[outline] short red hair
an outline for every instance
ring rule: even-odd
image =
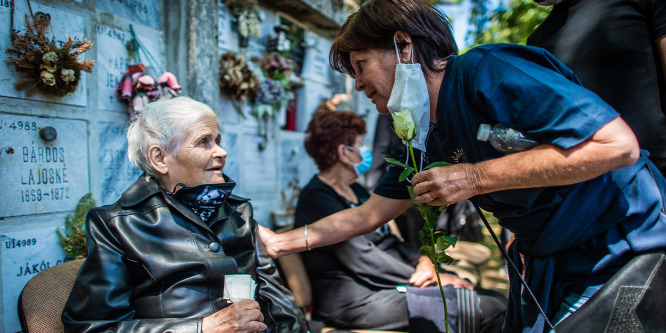
[[[366,133],[366,124],[363,118],[356,114],[350,111],[328,111],[324,110],[315,112],[306,130],[307,136],[305,140],[305,148],[307,152],[314,160],[320,171],[326,170],[338,161],[336,152],[337,148],[340,144],[349,146],[353,145],[355,140],[358,135],[362,135]]]

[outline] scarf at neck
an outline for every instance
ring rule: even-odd
[[[206,223],[219,209],[230,195],[236,184],[233,180],[227,178],[227,182],[216,184],[205,184],[192,187],[188,187],[181,183],[177,184],[174,189],[173,197],[180,202],[187,206]]]

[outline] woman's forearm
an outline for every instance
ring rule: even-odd
[[[631,165],[636,161],[640,154],[638,143],[634,134],[625,122],[618,117],[601,128],[589,139],[570,149],[564,149],[551,145],[541,145],[530,150],[472,164],[461,163],[442,167],[436,167],[419,173],[412,178],[416,200],[435,206],[459,202],[478,195],[505,190],[567,185],[588,180],[612,170]]]
[[[307,245],[305,240],[306,232],[304,227],[280,234],[273,234],[262,231],[262,239],[272,257],[276,258],[288,254],[300,252],[315,248],[337,243],[370,232],[399,215],[412,205],[411,200],[402,200],[390,199],[373,194],[367,202],[360,206],[344,210],[317,221],[307,227]]]
[[[637,141],[632,131],[621,118],[616,118],[604,126],[588,140],[573,148],[566,150],[554,146],[544,145],[523,153],[508,155],[499,159],[482,162],[475,165],[479,171],[479,193],[486,193],[509,189],[567,185],[591,179],[612,170],[634,164],[640,154]]]

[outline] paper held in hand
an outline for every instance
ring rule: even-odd
[[[223,293],[223,297],[228,300],[232,302],[239,301],[243,299],[250,299],[254,300],[254,298],[256,287],[256,283],[249,274],[231,274],[229,275],[225,275],[224,289]]]

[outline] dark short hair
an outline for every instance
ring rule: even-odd
[[[349,146],[353,145],[355,140],[358,135],[362,135],[366,133],[366,124],[362,117],[350,111],[332,111],[325,110],[316,112],[310,122],[306,131],[305,148],[307,152],[314,160],[320,171],[326,170],[338,161],[337,154],[337,148],[340,144]]]
[[[444,69],[438,62],[458,53],[458,49],[453,36],[450,23],[446,15],[425,1],[421,0],[371,0],[360,7],[358,11],[350,15],[342,26],[338,35],[334,41],[329,56],[329,61],[332,68],[342,73],[355,77],[355,73],[350,61],[350,52],[371,49],[395,50],[393,39],[395,32],[400,31],[407,33],[411,36],[414,51],[426,76],[432,71],[440,72]],[[402,50],[406,44],[402,43],[397,46]]]

